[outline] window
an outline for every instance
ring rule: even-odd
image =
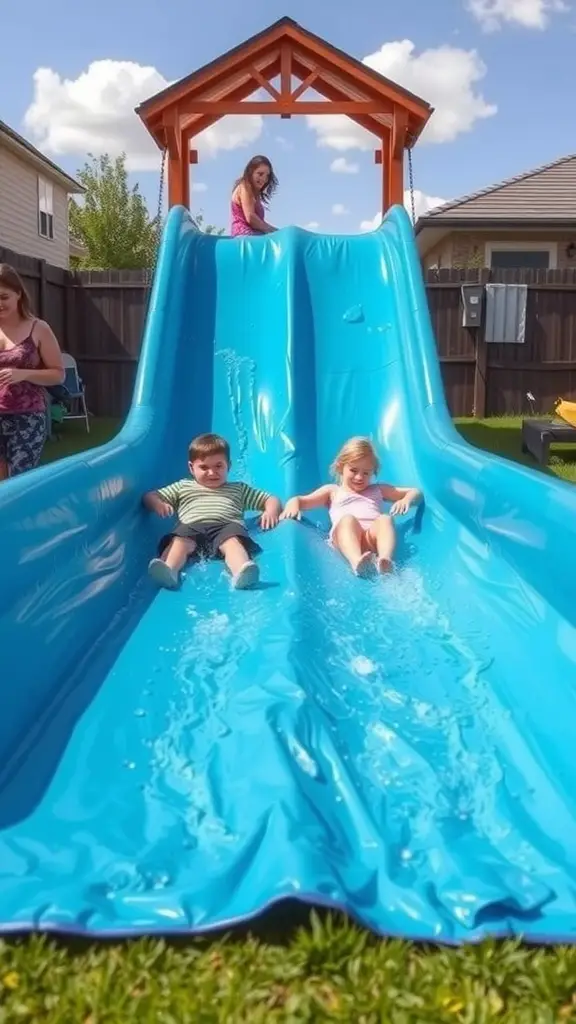
[[[40,176],[38,179],[38,229],[40,236],[49,239],[54,239],[53,184]]]
[[[527,268],[536,270],[543,269],[555,269],[557,265],[557,243],[525,243],[518,241],[516,242],[500,242],[486,243],[486,266],[495,269],[510,269]]]

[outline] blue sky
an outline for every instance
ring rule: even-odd
[[[53,0],[49,5],[31,0],[26,5],[10,5],[9,17],[3,21],[3,35],[13,37],[13,45],[4,46],[0,72],[2,118],[33,141],[72,174],[84,161],[87,148],[96,153],[124,146],[133,154],[134,176],[154,209],[158,178],[153,151],[145,151],[131,108],[150,91],[150,82],[176,80],[285,14],[362,60],[391,42],[412,41],[397,57],[397,76],[432,103],[438,94],[438,124],[452,125],[452,138],[436,142],[420,143],[414,152],[415,186],[429,197],[451,198],[575,151],[572,90],[564,84],[570,81],[576,50],[576,4],[554,0],[390,0],[297,0],[253,0],[249,6],[221,0],[199,5],[181,0],[103,0],[80,11],[67,0]],[[261,135],[241,147],[226,150],[223,131],[192,173],[204,191],[194,193],[193,206],[219,225],[227,226],[230,185],[253,152],[266,152],[274,163],[282,185],[270,215],[277,224],[317,222],[324,231],[355,231],[380,210],[380,182],[372,151],[317,145],[323,137],[301,118],[288,121],[266,118]],[[337,158],[344,158],[358,173],[336,173],[329,168]],[[144,67],[156,69],[157,79],[143,72]],[[389,63],[393,55],[389,47],[382,60]],[[38,68],[51,69],[37,79]]]

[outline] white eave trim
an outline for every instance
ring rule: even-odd
[[[10,136],[0,132],[0,144],[13,152],[21,159],[29,165],[33,166],[42,176],[55,182],[69,194],[82,194],[84,190],[78,186],[73,184],[72,179],[62,172],[61,174],[53,165],[42,158],[41,155],[37,156],[26,147],[22,145]]]

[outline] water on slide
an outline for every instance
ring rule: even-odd
[[[175,209],[165,229],[131,411],[121,433],[110,444],[6,483],[0,488],[0,643],[4,708],[0,720],[0,923],[3,930],[36,928],[107,934],[206,930],[251,917],[286,897],[340,908],[379,933],[460,942],[492,934],[524,934],[537,941],[576,936],[575,588],[576,572],[576,492],[569,486],[475,450],[458,438],[448,416],[411,226],[402,210],[393,210],[380,230],[362,237],[316,236],[291,228],[265,238],[217,239],[199,234],[185,211]],[[233,592],[218,562],[191,568],[179,593],[156,592],[144,570],[164,525],[141,509],[141,492],[185,474],[189,438],[209,428],[223,433],[233,445],[233,474],[285,497],[326,482],[330,462],[341,443],[353,433],[372,436],[382,459],[381,479],[423,487],[426,505],[399,522],[398,566],[393,578],[357,580],[326,543],[326,520],[312,515],[262,536],[262,585],[252,592]]]

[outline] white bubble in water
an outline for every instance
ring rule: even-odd
[[[350,667],[357,675],[366,676],[376,672],[377,669],[375,664],[368,658],[362,655],[359,655],[351,660]]]

